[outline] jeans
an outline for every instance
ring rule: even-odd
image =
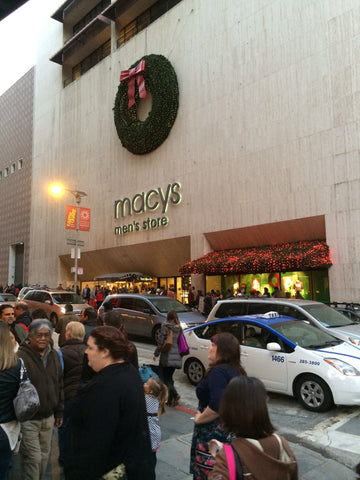
[[[54,417],[52,414],[51,416],[40,420],[32,420],[21,423],[21,430],[23,435],[20,447],[20,454],[22,469],[22,480],[42,480],[44,477],[51,450],[51,444],[54,425]]]
[[[6,480],[8,472],[12,457],[12,453],[7,435],[4,430],[0,426],[0,480]]]

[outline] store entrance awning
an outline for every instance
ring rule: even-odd
[[[150,276],[144,274],[140,272],[123,272],[121,273],[111,273],[100,275],[95,277],[95,280],[100,280],[112,282],[121,281],[131,281],[138,280],[141,278],[147,278]]]
[[[213,251],[193,261],[188,262],[180,267],[179,271],[182,275],[195,274],[229,274],[240,273],[244,274],[253,273],[265,273],[295,271],[305,271],[329,268],[332,264],[330,257],[330,251],[329,247],[324,240],[318,240],[316,241],[308,241],[256,247]]]
[[[157,241],[113,247],[96,250],[88,250],[84,247],[81,252],[81,258],[79,261],[78,266],[83,268],[83,275],[79,276],[79,281],[84,282],[93,282],[95,278],[104,275],[111,275],[103,281],[109,280],[115,271],[118,275],[131,272],[140,272],[144,274],[145,278],[153,277],[151,278],[173,277],[177,275],[179,267],[191,259],[190,251],[190,237],[177,237]],[[60,256],[61,265],[64,272],[68,272],[67,280],[70,282],[73,278],[71,271],[74,265],[74,259],[71,258],[68,246],[64,246],[64,252]]]

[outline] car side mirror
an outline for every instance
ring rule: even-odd
[[[152,310],[149,308],[144,308],[144,313],[147,314],[153,314]]]
[[[52,305],[53,304],[51,300],[45,300],[44,303],[50,305]]]
[[[268,349],[266,350],[273,351],[281,351],[281,346],[276,342],[270,342],[271,343],[268,343],[266,348]]]

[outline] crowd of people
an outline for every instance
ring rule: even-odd
[[[0,305],[0,480],[6,480],[10,474],[15,445],[20,441],[19,453],[21,468],[21,478],[25,480],[40,480],[44,478],[50,455],[54,428],[58,429],[59,449],[59,461],[67,480],[86,479],[99,480],[102,476],[114,471],[119,479],[122,471],[126,473],[126,479],[155,479],[155,454],[160,437],[156,427],[160,425],[151,417],[151,430],[158,440],[153,442],[150,435],[147,407],[151,409],[151,416],[157,404],[160,416],[167,397],[167,389],[164,383],[143,385],[139,374],[136,347],[127,338],[116,312],[109,312],[99,321],[95,308],[88,306],[82,310],[80,317],[73,314],[71,305],[66,306],[66,312],[56,325],[59,349],[54,346],[53,326],[44,312],[35,311],[30,314],[25,303],[19,301],[20,310],[9,304]],[[16,418],[13,403],[19,389],[21,360],[26,368],[26,375],[38,392],[40,406],[31,419],[20,422]],[[142,461],[137,460],[141,451]]]
[[[242,284],[238,290],[234,290],[229,287],[224,294],[217,290],[212,289],[206,292],[205,297],[199,289],[195,297],[195,291],[194,287],[190,287],[188,294],[188,300],[189,306],[198,310],[207,317],[218,300],[227,299],[235,297],[258,298],[287,298],[302,299],[304,298],[299,290],[294,287],[294,294],[292,295],[290,291],[284,292],[277,286],[273,287],[271,294],[268,287],[265,286],[262,290],[254,288],[251,288],[248,292],[246,284]]]
[[[43,480],[49,459],[54,428],[58,429],[59,461],[67,480],[93,479],[97,480],[109,474],[116,478],[136,479],[155,479],[156,452],[160,445],[161,435],[159,417],[165,410],[165,405],[176,406],[180,398],[174,384],[173,372],[183,364],[178,347],[178,338],[183,332],[176,312],[170,311],[161,329],[153,360],[159,359],[159,378],[152,377],[144,383],[140,378],[136,346],[128,340],[119,313],[110,308],[99,317],[94,307],[86,306],[79,317],[73,314],[71,305],[67,305],[55,328],[59,349],[54,349],[53,334],[54,330],[44,311],[29,312],[26,303],[20,302],[14,306],[0,305],[0,387],[2,393],[0,401],[0,480],[6,480],[12,463],[12,454],[20,438],[21,478],[25,480]],[[214,472],[215,459],[210,450],[211,441],[217,440],[218,446],[236,439],[233,428],[223,429],[221,414],[221,401],[231,380],[239,377],[248,378],[240,362],[239,342],[232,334],[221,333],[213,338],[209,352],[210,366],[203,381],[195,388],[200,408],[194,418],[194,433],[190,456],[190,469],[195,479],[204,479]],[[20,380],[20,359],[24,363],[27,375],[39,394],[40,407],[31,419],[20,423],[16,418],[12,402],[17,393]],[[172,334],[169,348],[163,348]],[[219,459],[223,460],[220,447]],[[141,451],[141,462],[137,461]],[[268,428],[267,434],[273,434]]]
[[[174,406],[181,400],[174,383],[173,372],[183,364],[177,343],[182,330],[176,311],[169,312],[161,330],[153,359],[159,359],[159,378],[155,374],[144,382],[140,376],[136,346],[129,341],[118,312],[110,308],[99,317],[93,307],[86,306],[79,317],[73,314],[71,305],[67,305],[65,313],[56,326],[59,349],[55,348],[53,326],[41,309],[29,313],[25,302],[19,302],[20,308],[4,304],[0,309],[0,480],[7,480],[18,444],[21,463],[21,478],[25,480],[40,480],[44,478],[50,455],[54,428],[58,430],[59,463],[63,469],[66,480],[99,480],[105,478],[136,480],[155,478],[156,454],[161,442],[160,416],[165,412],[165,405]],[[259,379],[248,377],[240,362],[240,347],[238,339],[230,333],[221,333],[213,336],[209,350],[209,367],[203,379],[196,387],[198,410],[195,415],[190,457],[190,470],[194,480],[228,480],[231,476],[231,467],[250,480],[298,480],[298,472],[296,459],[286,439],[277,434],[268,414],[266,390]],[[41,406],[30,420],[19,422],[16,417],[13,404],[20,383],[21,361],[25,365],[26,375],[37,389]]]

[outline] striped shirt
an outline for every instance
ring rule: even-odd
[[[156,451],[160,447],[161,435],[159,420],[158,418],[159,402],[154,396],[145,393],[145,398],[147,414],[151,443],[152,451]]]

